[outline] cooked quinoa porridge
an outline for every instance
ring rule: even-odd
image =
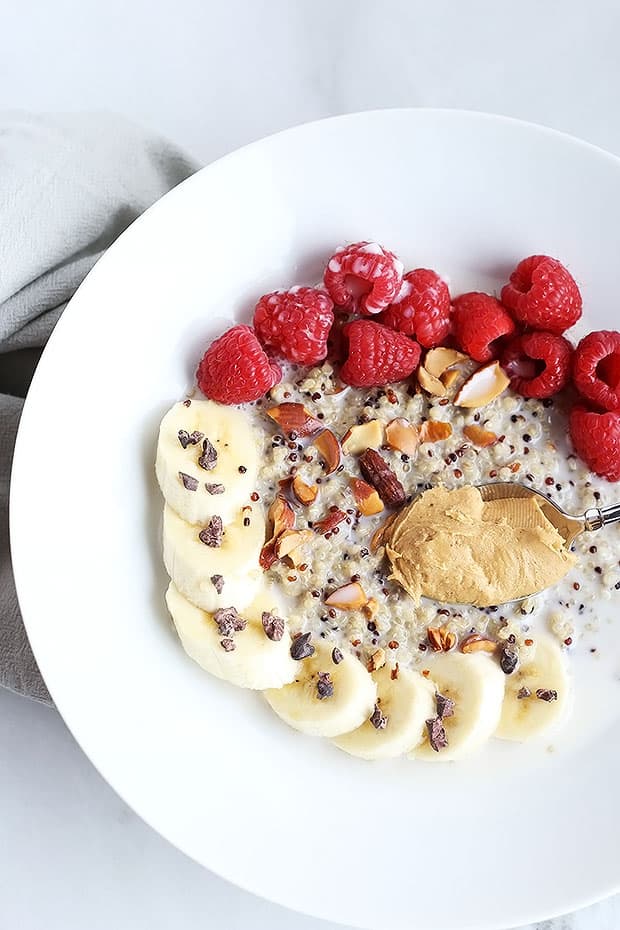
[[[381,450],[410,497],[440,483],[449,488],[492,481],[518,481],[544,492],[568,512],[578,513],[615,502],[609,484],[590,473],[571,451],[566,430],[568,397],[542,401],[522,398],[509,391],[479,411],[455,408],[451,402],[457,387],[450,389],[450,399],[434,398],[400,383],[386,390],[345,388],[343,392],[329,362],[305,372],[299,368],[270,391],[268,400],[257,402],[256,410],[265,439],[257,488],[263,502],[269,503],[282,491],[281,480],[298,474],[308,485],[319,484],[319,494],[308,507],[296,506],[296,527],[304,529],[324,519],[334,506],[348,514],[333,534],[316,534],[302,547],[297,568],[277,561],[268,571],[292,600],[290,617],[323,638],[352,644],[364,662],[380,647],[396,662],[423,668],[429,647],[426,629],[444,626],[460,639],[471,632],[487,633],[503,642],[514,636],[520,650],[526,650],[531,628],[544,623],[568,649],[588,625],[596,624],[596,601],[616,596],[620,588],[620,525],[611,526],[602,534],[583,534],[573,543],[578,565],[555,588],[502,609],[435,604],[425,600],[417,608],[399,586],[389,580],[382,548],[371,554],[370,541],[387,513],[361,518],[350,487],[350,477],[359,476],[357,457],[344,455],[336,472],[326,477],[321,456],[311,440],[289,439],[263,411],[282,402],[301,403],[341,439],[352,425],[377,420],[384,426],[401,416],[418,425],[428,420],[450,423],[453,433],[445,440],[421,443],[415,458],[386,447]],[[349,612],[325,609],[324,598],[335,589],[360,578],[371,605]],[[462,431],[473,424],[496,434],[497,442],[486,448],[476,447]]]
[[[184,649],[205,671],[239,686],[262,692],[271,708],[295,730],[331,739],[338,748],[366,760],[399,756],[428,761],[459,760],[494,737],[520,742],[550,732],[570,711],[571,649],[597,632],[597,604],[620,596],[620,508],[614,506],[620,473],[620,332],[600,331],[585,334],[576,346],[564,335],[581,317],[581,294],[569,271],[556,259],[533,255],[518,263],[499,297],[473,291],[453,298],[438,273],[425,268],[406,272],[394,254],[376,243],[362,241],[337,250],[326,263],[324,287],[295,287],[259,298],[251,327],[238,324],[213,342],[198,365],[198,389],[169,410],[160,427],[156,471],[164,498],[163,555],[171,582],[165,599]],[[549,502],[577,518],[588,512],[606,526],[571,537]]]

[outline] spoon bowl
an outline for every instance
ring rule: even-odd
[[[582,533],[595,531],[620,520],[620,504],[616,504],[606,508],[591,508],[581,515],[568,514],[541,492],[517,482],[505,482],[501,481],[483,484],[477,486],[484,501],[488,502],[493,501],[526,498],[537,498],[541,509],[545,517],[556,529],[564,539],[566,547],[570,548],[575,538]]]

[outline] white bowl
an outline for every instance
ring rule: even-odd
[[[309,914],[366,928],[497,928],[528,922],[584,905],[619,888],[618,802],[620,746],[616,738],[620,687],[614,677],[620,637],[608,602],[600,605],[600,662],[576,661],[576,699],[572,722],[553,748],[495,744],[474,760],[452,765],[426,766],[405,761],[369,765],[286,728],[256,694],[236,690],[206,675],[185,656],[165,614],[159,532],[161,500],[152,474],[156,433],[161,414],[186,390],[203,348],[231,319],[248,320],[255,298],[270,288],[319,279],[326,258],[337,244],[364,238],[376,239],[396,251],[410,268],[424,264],[448,275],[455,290],[497,288],[521,257],[540,251],[559,256],[578,277],[591,325],[612,326],[616,320],[620,162],[608,154],[558,133],[498,117],[451,111],[396,110],[364,113],[302,126],[248,146],[204,169],[155,205],[118,240],[90,274],[61,318],[39,365],[24,411],[15,456],[11,505],[11,540],[19,597],[31,642],[51,693],[75,737],[105,778],[142,817],[188,855],[242,887]]]

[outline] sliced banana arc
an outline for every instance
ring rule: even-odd
[[[450,761],[462,758],[480,747],[496,730],[502,710],[506,677],[498,665],[487,655],[440,654],[429,666],[431,679],[437,691],[454,702],[454,714],[443,719],[448,745],[436,752],[432,747],[427,733],[422,742],[411,754],[411,758],[427,761]]]
[[[393,677],[392,669],[385,666],[371,675],[377,687],[377,706],[385,722],[383,726],[376,727],[369,718],[357,729],[334,740],[335,745],[351,755],[368,760],[396,757],[410,751],[423,740],[426,730],[426,720],[435,715],[435,687],[418,673],[406,669],[398,670],[397,677]]]
[[[328,646],[323,641],[312,639],[316,652],[310,657],[296,662],[295,681],[278,690],[265,690],[265,696],[272,709],[290,726],[309,735],[335,737],[356,729],[373,713],[377,695],[377,687],[372,677],[355,656],[344,653],[341,660],[336,665],[332,656],[333,646]],[[331,685],[334,691],[331,695],[320,697],[319,685],[321,681]]]
[[[228,652],[222,645],[224,637],[212,615],[196,607],[183,597],[172,582],[166,593],[167,605],[183,647],[188,655],[207,672],[240,687],[257,690],[268,688],[278,688],[292,681],[298,670],[298,664],[290,656],[291,637],[286,627],[281,640],[273,642],[266,634],[261,620],[263,611],[278,613],[272,599],[263,591],[241,615],[247,622],[246,628],[229,636],[235,647]]]
[[[548,730],[565,716],[570,701],[570,681],[565,657],[558,642],[548,634],[531,634],[534,640],[533,655],[517,668],[506,680],[506,692],[500,720],[495,735],[501,739],[521,741],[534,737]]]
[[[259,463],[258,445],[251,437],[252,426],[246,414],[235,408],[224,408],[209,400],[191,400],[189,406],[182,402],[175,404],[164,417],[161,423],[157,448],[156,475],[166,502],[188,523],[204,524],[216,513],[227,524],[249,497],[255,486]],[[203,443],[209,441],[215,453],[204,454]],[[204,465],[211,466],[206,468],[198,464],[201,457]]]
[[[239,511],[233,521],[225,525],[220,546],[209,546],[200,540],[200,527],[187,523],[167,504],[164,509],[163,530],[163,551],[165,567],[172,580],[182,595],[202,610],[213,612],[221,607],[233,605],[239,610],[251,602],[261,582],[262,574],[258,564],[258,557],[265,538],[265,517],[259,504],[252,504],[252,511]],[[223,586],[220,594],[212,578],[221,576]]]

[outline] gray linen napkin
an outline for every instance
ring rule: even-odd
[[[61,313],[81,281],[110,244],[146,207],[199,168],[168,142],[116,116],[105,113],[53,116],[36,116],[19,113],[0,113],[0,685],[49,704],[51,700],[32,654],[20,616],[11,570],[8,529],[8,494],[13,447],[25,394],[43,347]]]

